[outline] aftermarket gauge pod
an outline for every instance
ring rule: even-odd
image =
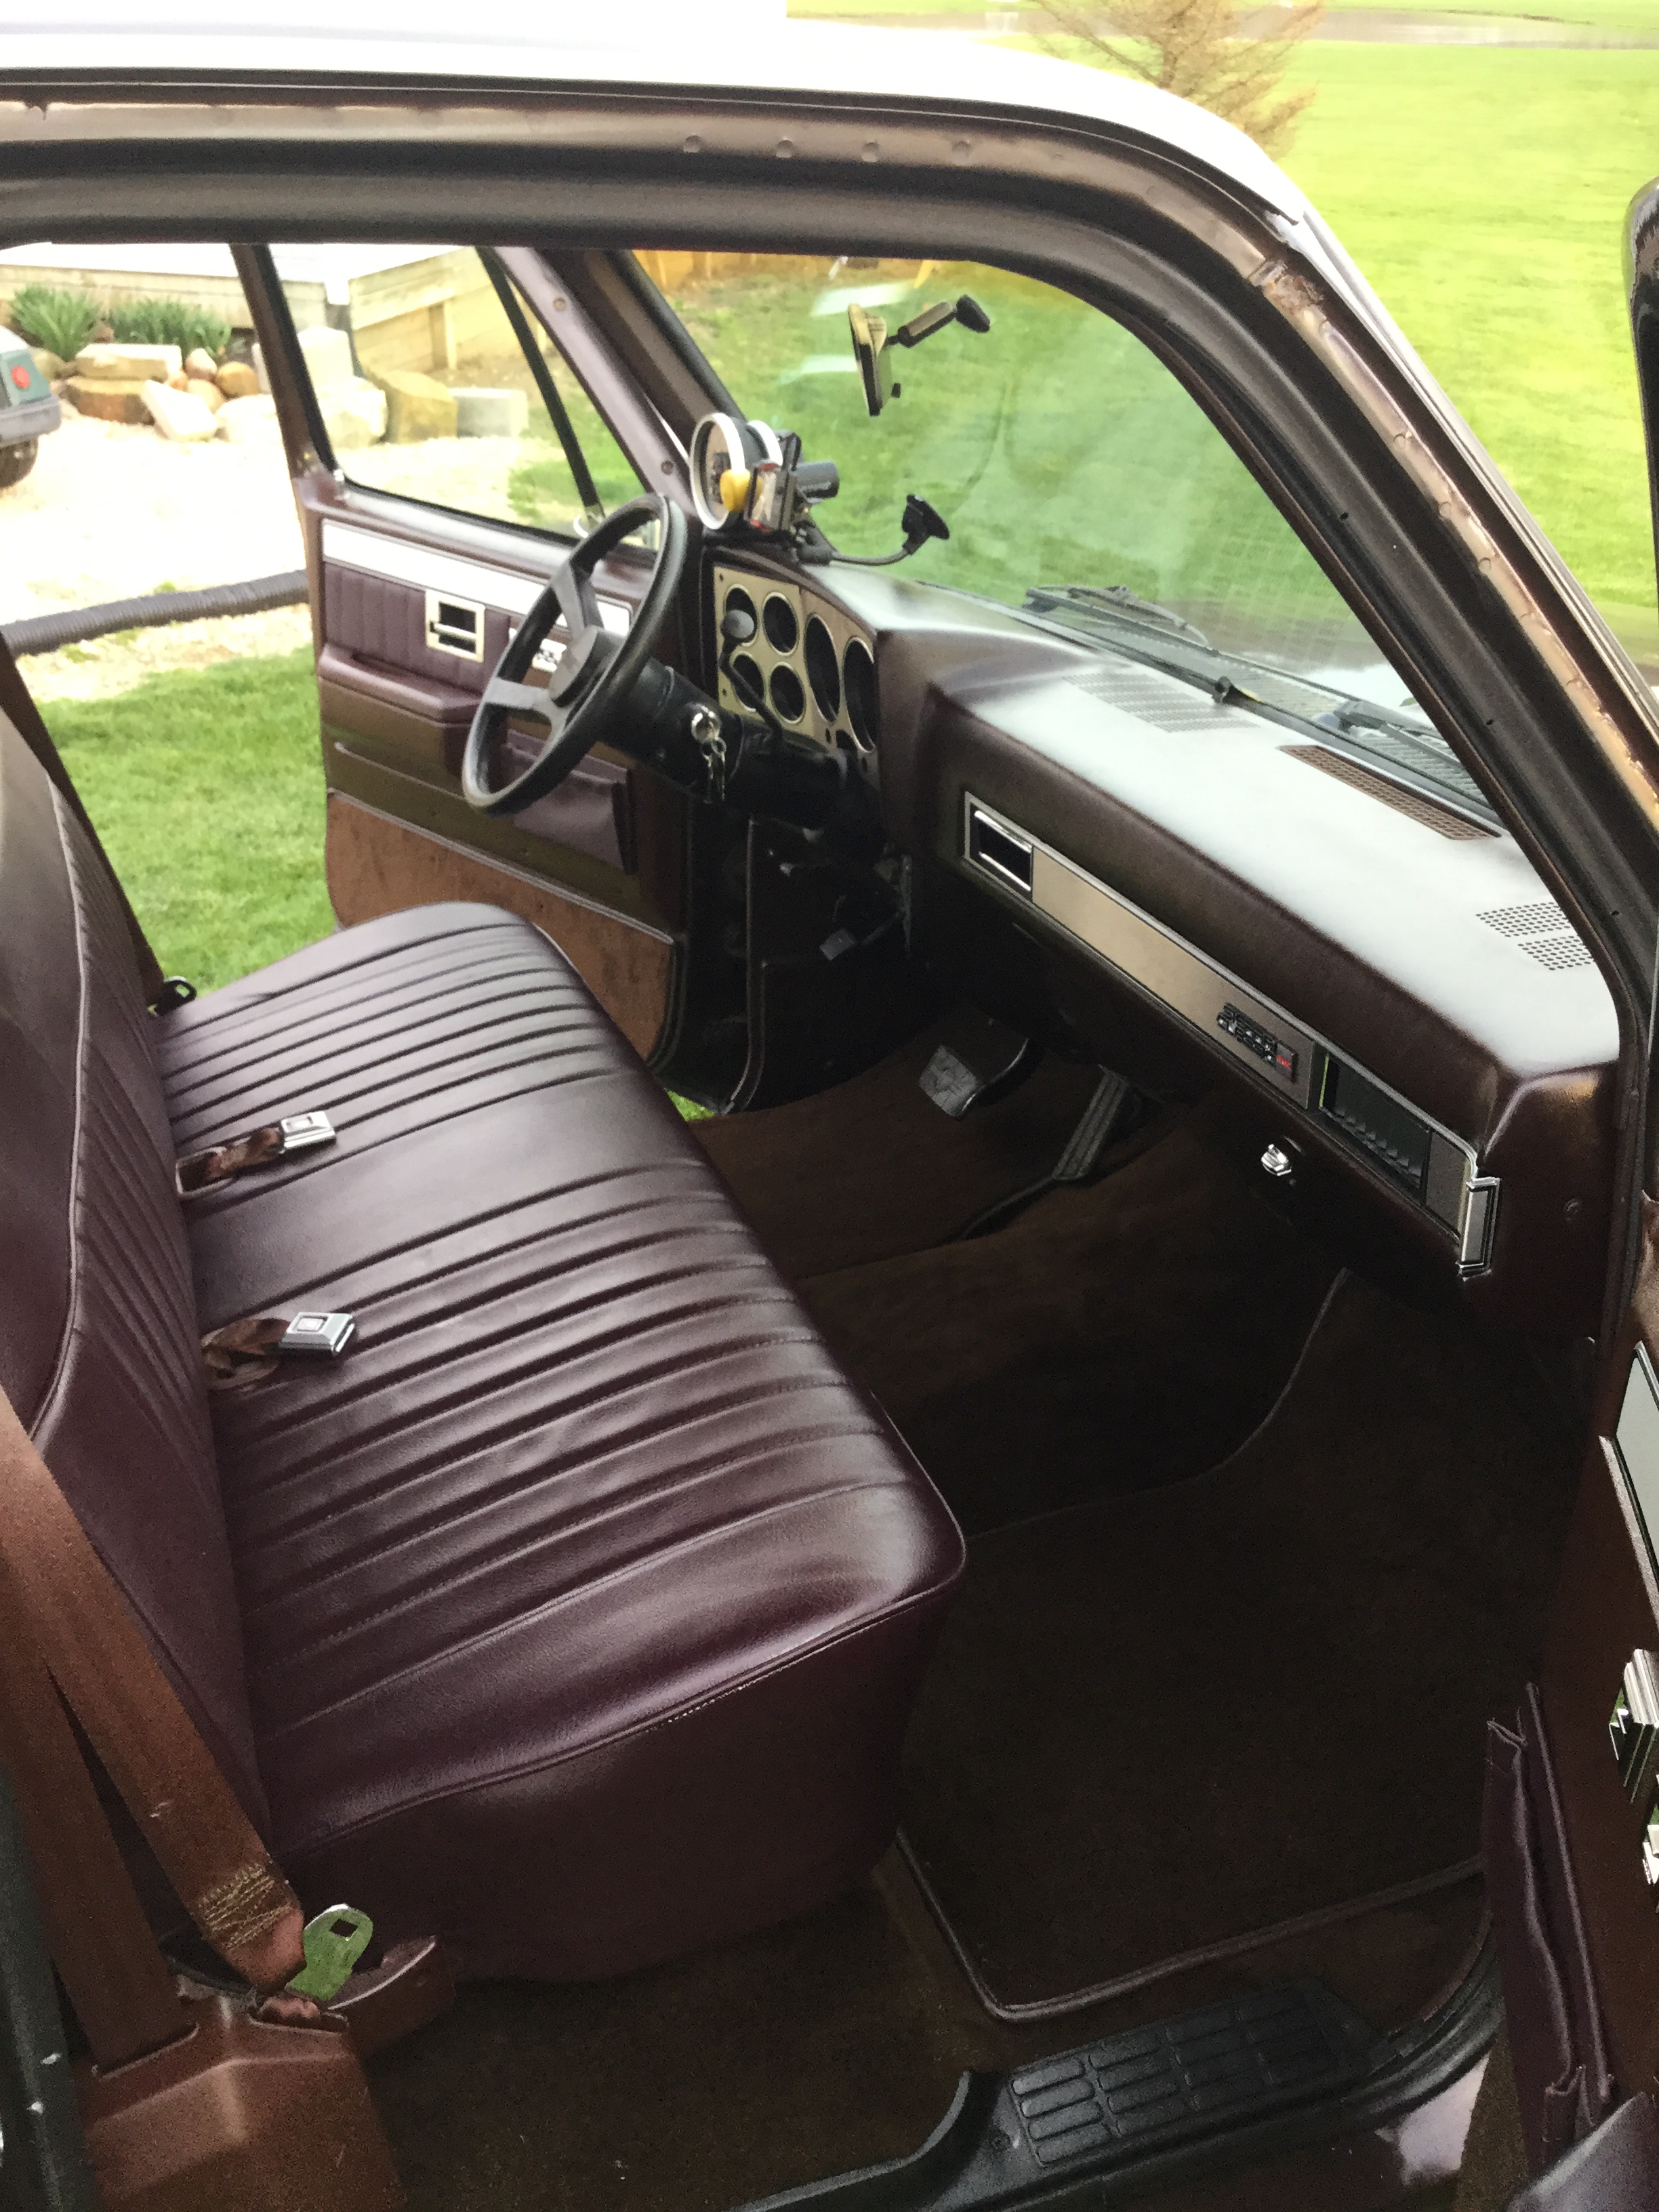
[[[693,431],[690,459],[690,489],[696,510],[707,530],[719,530],[744,512],[748,497],[751,473],[761,463],[779,463],[782,453],[777,435],[763,422],[745,421],[716,411],[702,417]]]

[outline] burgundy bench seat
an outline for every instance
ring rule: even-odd
[[[0,727],[0,1017],[27,1048],[0,1083],[7,1256],[0,1261],[0,1377],[306,1904],[362,1905],[386,1938],[436,1933],[465,1972],[585,1978],[626,1969],[804,1909],[867,1869],[892,1835],[902,1733],[963,1553],[951,1517],[876,1407],[849,1381],[664,1097],[558,951],[529,926],[487,907],[432,907],[345,932],[167,1017],[144,1014],[128,947],[97,863],[21,744]],[[306,1306],[352,1312],[358,1334],[336,1361],[290,1361],[251,1388],[205,1394],[198,1330]],[[180,1202],[171,1191],[173,1156],[312,1107],[329,1111],[338,1140]]]

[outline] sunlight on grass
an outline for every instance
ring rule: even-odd
[[[1607,603],[1653,605],[1654,572],[1645,459],[1620,264],[1625,211],[1632,194],[1659,171],[1659,53],[1320,46],[1305,49],[1296,73],[1320,88],[1286,167],[1320,208],[1424,358],[1593,596]]]
[[[312,654],[306,651],[155,676],[121,695],[88,701],[47,700],[42,712],[166,973],[182,973],[207,991],[330,933],[334,922],[323,879],[324,790]]]

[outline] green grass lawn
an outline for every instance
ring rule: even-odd
[[[1659,652],[1644,453],[1620,261],[1626,209],[1635,192],[1659,172],[1659,51],[1415,47],[1321,42],[1303,47],[1290,79],[1318,88],[1284,167],[1318,207],[1482,441],[1627,643],[1650,655]],[[1605,19],[1626,0],[1570,0],[1577,19]],[[1632,21],[1659,21],[1655,0],[1627,0]]]
[[[206,991],[329,933],[334,924],[323,878],[324,797],[313,656],[307,651],[153,677],[114,698],[46,701],[42,712],[166,973],[182,973]]]
[[[1285,166],[1324,214],[1435,374],[1589,589],[1612,612],[1639,606],[1652,623],[1654,571],[1644,449],[1621,272],[1622,220],[1630,198],[1659,170],[1659,52],[1545,52],[1318,45],[1304,49],[1296,73],[1319,90]]]

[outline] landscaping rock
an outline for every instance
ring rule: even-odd
[[[378,379],[388,402],[388,440],[392,442],[416,442],[434,438],[453,438],[457,434],[457,410],[454,392],[429,376],[413,371],[387,371]]]
[[[522,391],[508,388],[456,388],[452,391],[457,410],[457,434],[461,437],[520,436],[526,431],[528,414],[528,396]]]
[[[216,414],[225,403],[225,398],[216,380],[191,374],[186,380],[185,390],[200,400]]]
[[[217,428],[213,410],[186,391],[175,390],[171,385],[152,380],[143,385],[143,398],[149,416],[164,435],[176,442],[193,442],[214,438]]]
[[[94,343],[84,348],[73,364],[80,377],[131,381],[156,380],[163,383],[183,371],[181,349],[173,345],[118,344],[112,343]]]
[[[257,392],[227,399],[216,418],[217,435],[234,444],[263,444],[281,446],[281,434],[274,400],[268,395]]]
[[[76,375],[67,382],[66,393],[77,411],[100,419],[125,423],[147,423],[150,419],[143,396],[147,380],[119,380]]]
[[[325,325],[301,329],[296,335],[315,386],[349,382],[356,377],[349,336],[346,331]]]
[[[261,382],[252,363],[240,360],[234,360],[221,366],[216,372],[216,380],[221,392],[228,401],[258,395]]]
[[[191,350],[185,358],[183,367],[187,377],[199,380],[214,380],[216,376],[218,365],[212,354],[204,348],[199,347]]]
[[[365,379],[356,379],[320,386],[316,395],[330,440],[337,452],[360,449],[380,441],[386,434],[388,416],[386,392]]]
[[[68,373],[68,364],[54,353],[45,348],[31,348],[30,351],[38,371],[51,384],[54,384],[64,378]]]

